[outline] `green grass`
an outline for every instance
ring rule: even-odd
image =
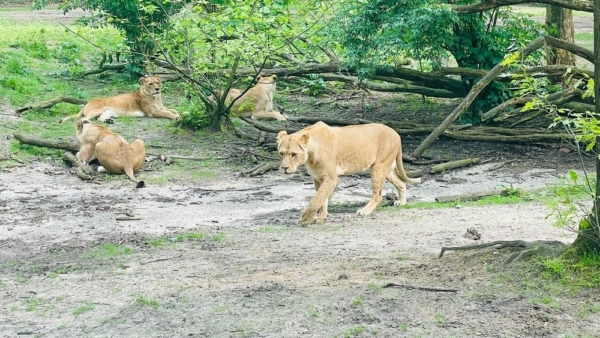
[[[159,304],[156,300],[150,299],[145,297],[141,295],[138,295],[135,300],[134,304],[141,307],[145,306],[150,307],[156,309],[158,308]]]
[[[353,327],[344,332],[343,335],[344,338],[350,338],[359,336],[364,332],[366,331],[366,327],[362,325],[357,325]]]
[[[202,233],[194,232],[179,234],[174,236],[166,237],[161,237],[153,239],[148,241],[148,244],[156,247],[161,246],[167,243],[174,243],[188,241],[201,241],[206,238],[206,234]]]
[[[91,259],[104,259],[111,258],[119,256],[128,255],[133,253],[133,249],[127,246],[117,245],[110,243],[105,243],[107,244],[100,245],[93,248],[86,256]]]
[[[96,305],[92,302],[87,301],[84,305],[83,305],[77,308],[73,311],[73,315],[76,316],[78,316],[84,313],[94,310],[95,306]]]

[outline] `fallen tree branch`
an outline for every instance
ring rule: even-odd
[[[472,87],[470,91],[460,104],[454,110],[414,151],[411,155],[417,158],[420,157],[424,150],[428,148],[450,125],[453,122],[465,111],[481,91],[488,85],[503,71],[508,67],[508,64],[501,62],[495,66]],[[545,41],[543,37],[540,37],[530,43],[524,48],[520,49],[518,53],[519,57],[524,58],[534,51],[542,47]]]
[[[472,201],[480,199],[486,197],[494,196],[498,196],[502,195],[505,190],[491,190],[487,191],[483,191],[471,193],[467,193],[458,195],[442,196],[435,197],[435,201],[439,203],[446,203],[460,201]]]
[[[240,175],[253,177],[254,176],[262,175],[267,172],[273,170],[278,170],[279,168],[279,161],[275,161],[273,162],[269,162],[260,164],[257,166],[251,168],[240,173]]]
[[[81,74],[82,77],[98,74],[102,73],[106,71],[123,71],[125,68],[127,64],[116,64],[114,65],[103,65],[101,68],[89,71],[87,71]]]
[[[78,105],[84,105],[89,101],[67,96],[61,96],[55,99],[46,101],[16,109],[15,113],[20,114],[27,111],[35,111],[49,108],[59,103],[68,103]]]
[[[261,186],[245,188],[233,189],[212,189],[198,188],[194,188],[195,191],[217,192],[241,191],[257,190],[274,186],[278,184],[279,183],[275,183],[271,184]]]
[[[79,145],[72,141],[50,140],[38,138],[34,136],[17,133],[13,133],[14,138],[20,141],[21,143],[26,144],[43,147],[66,150],[68,151],[75,152],[79,151]]]
[[[80,179],[87,180],[91,180],[97,173],[88,165],[83,163],[76,158],[73,154],[69,152],[65,152],[63,155],[63,159],[74,167],[76,168],[76,174]]]
[[[401,284],[392,283],[388,283],[383,286],[383,288],[395,287],[399,288],[414,289],[427,291],[444,292],[457,292],[460,290],[456,289],[452,289],[436,287],[430,287],[413,285]]]
[[[527,245],[525,241],[519,240],[513,241],[495,241],[483,244],[478,244],[462,246],[454,247],[442,247],[438,259],[442,257],[446,251],[459,251],[476,250],[493,246],[497,249],[501,249],[509,247],[518,247],[523,248]]]
[[[499,163],[488,168],[487,171],[494,171],[499,169],[503,167],[504,165],[509,164],[510,164],[517,161],[517,159],[514,159],[510,160],[504,161],[500,163]]]
[[[457,168],[459,168],[479,163],[480,162],[480,158],[468,158],[461,160],[453,161],[437,165],[431,167],[430,172],[432,174]]]

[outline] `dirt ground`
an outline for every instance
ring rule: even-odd
[[[241,177],[238,172],[254,165],[230,149],[253,149],[250,142],[232,138],[195,139],[193,135],[169,133],[166,120],[141,119],[134,126],[116,123],[111,128],[128,138],[141,137],[150,145],[161,141],[162,147],[149,147],[148,152],[202,158],[213,157],[209,175],[199,178],[193,173],[138,189],[122,176],[85,183],[58,159],[44,159],[4,169],[0,174],[0,337],[32,336],[39,337],[499,337],[600,337],[600,296],[596,290],[565,292],[560,284],[540,279],[526,262],[504,265],[507,252],[492,249],[459,253],[453,251],[438,259],[441,247],[507,240],[572,242],[574,234],[554,226],[547,207],[534,201],[507,205],[467,206],[459,204],[452,208],[382,208],[366,219],[353,214],[369,199],[369,179],[357,176],[343,177],[331,203],[332,211],[326,224],[298,227],[299,212],[314,193],[310,177],[300,174],[287,178],[273,171],[257,177]],[[580,168],[578,156],[560,144],[517,145],[440,140],[434,144],[429,155],[457,159],[476,155],[489,162],[440,175],[426,176],[424,184],[408,186],[408,202],[434,201],[435,197],[506,187],[533,190],[553,184],[570,169]],[[395,116],[396,105],[408,104],[416,96],[368,96],[369,118],[385,120]],[[353,106],[342,112],[321,106],[301,115],[365,114],[365,102],[350,102]],[[23,119],[5,104],[0,104],[3,116],[0,123],[9,127]],[[139,177],[158,177],[174,168],[149,164]],[[0,156],[7,156],[12,135],[0,135]],[[478,242],[462,237],[468,227],[475,227],[483,236]],[[405,151],[415,149],[422,137],[403,137]],[[495,171],[487,171],[492,165],[512,158],[518,161]],[[428,121],[431,112],[412,111],[412,115]],[[453,110],[452,102],[437,118]],[[126,214],[133,215],[133,219],[117,220]],[[383,287],[392,282],[406,287]],[[205,170],[202,163],[197,163],[197,171]],[[387,184],[384,193],[393,192]]]

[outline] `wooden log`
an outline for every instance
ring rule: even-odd
[[[42,147],[66,150],[68,151],[75,152],[79,151],[79,145],[75,142],[71,141],[51,140],[38,138],[34,136],[30,135],[23,134],[17,133],[13,133],[14,138],[18,140],[22,143]]]
[[[76,158],[73,154],[69,152],[65,152],[63,155],[63,160],[64,160],[76,168],[76,175],[80,178],[84,180],[91,180],[97,173],[88,165],[83,163]]]
[[[420,157],[424,150],[428,148],[450,125],[453,122],[465,111],[481,91],[488,85],[503,71],[510,65],[501,62],[495,66],[472,87],[470,91],[460,104],[455,109],[415,150],[411,155],[417,158]],[[540,37],[530,43],[524,48],[517,52],[520,57],[524,58],[534,51],[542,47],[544,43],[544,38]]]
[[[444,171],[467,166],[474,164],[476,164],[480,162],[480,158],[468,158],[461,160],[453,161],[437,165],[431,167],[430,172],[431,174],[438,173]]]
[[[35,111],[49,108],[59,103],[68,103],[78,105],[84,105],[89,101],[67,96],[61,96],[55,99],[42,102],[20,108],[18,108],[15,112],[18,114],[28,111]]]

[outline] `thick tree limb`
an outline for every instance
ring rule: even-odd
[[[587,49],[578,45],[550,36],[546,35],[545,38],[547,44],[553,47],[563,49],[583,58],[592,63],[594,63],[594,58],[593,51]]]
[[[422,142],[412,154],[415,157],[420,157],[424,150],[430,146],[468,107],[482,90],[498,76],[502,72],[509,66],[501,62],[495,66],[471,88],[472,89],[455,110]],[[542,47],[545,41],[543,37],[540,37],[530,43],[518,52],[520,57],[524,58],[532,52]]]
[[[448,162],[437,165],[431,167],[430,172],[432,174],[441,172],[457,168],[459,168],[479,163],[480,162],[480,158],[468,158],[466,159]]]
[[[457,93],[442,89],[437,89],[416,85],[408,81],[397,79],[395,80],[399,82],[404,82],[403,84],[395,83],[376,83],[367,81],[359,82],[358,78],[353,76],[340,75],[331,73],[321,73],[320,76],[326,81],[336,81],[340,82],[351,83],[365,89],[384,92],[401,92],[414,93],[428,96],[444,98],[453,98],[462,97],[462,89],[461,93]],[[387,77],[373,77],[376,79],[394,81],[393,78]]]
[[[35,111],[49,108],[59,103],[68,103],[78,105],[84,105],[89,101],[67,96],[60,96],[58,98],[23,107],[22,108],[18,108],[15,112],[18,114],[31,110],[31,111]]]
[[[15,139],[19,140],[21,143],[26,144],[49,148],[60,149],[75,152],[79,151],[79,145],[75,142],[71,141],[51,140],[38,138],[34,136],[17,133],[14,133],[13,135]]]
[[[471,5],[449,5],[452,10],[460,14],[477,13],[504,6],[511,6],[521,4],[526,4],[531,3],[531,0],[484,0],[484,1]],[[585,0],[536,0],[536,2],[580,11],[593,12],[593,1]]]

